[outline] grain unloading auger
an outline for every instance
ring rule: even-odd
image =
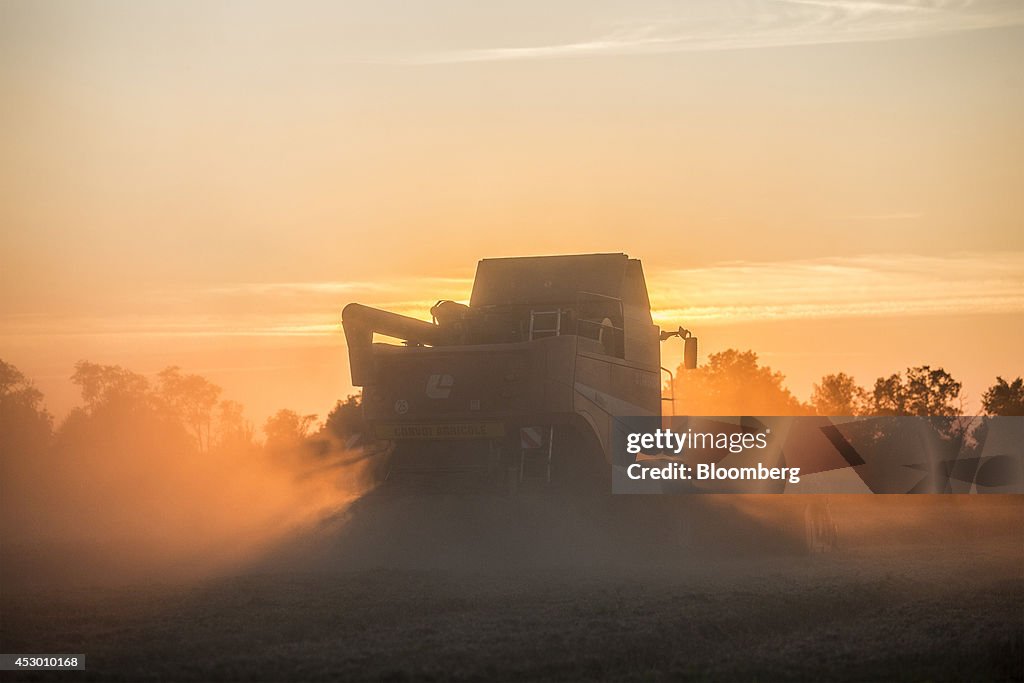
[[[389,479],[417,478],[450,483],[472,480],[506,492],[537,485],[562,487],[607,480],[612,460],[611,445],[616,416],[662,414],[660,341],[677,334],[685,339],[685,362],[690,368],[696,364],[696,339],[683,330],[662,333],[653,322],[641,262],[621,253],[488,259],[479,262],[469,305],[440,300],[431,310],[432,323],[352,303],[342,311],[353,384],[363,387],[364,417],[375,438],[396,443],[389,466]],[[402,340],[402,345],[374,343],[375,334]]]

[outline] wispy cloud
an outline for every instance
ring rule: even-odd
[[[646,21],[634,21],[609,28],[604,34],[592,38],[542,45],[495,46],[424,53],[382,61],[421,65],[561,58],[570,57],[748,49],[770,47],[897,40],[992,28],[1024,25],[1024,3],[1013,0],[747,0],[739,3],[713,3],[698,13],[699,5],[684,3],[679,14]]]
[[[321,337],[341,334],[341,310],[347,303],[356,301],[420,319],[430,320],[429,308],[441,298],[467,302],[472,288],[471,277],[399,277],[383,281],[230,282],[202,286],[128,292],[115,302],[108,302],[108,310],[117,312],[65,315],[11,315],[0,318],[0,339],[20,337],[76,337],[203,338],[255,336],[260,337]]]
[[[200,289],[198,293],[208,295],[276,295],[365,294],[374,294],[407,291],[409,286],[408,278],[386,283],[369,281],[306,281],[284,282],[254,282],[230,283],[211,286]],[[445,289],[455,286],[469,288],[472,284],[472,278],[453,278],[429,277],[415,279],[416,285],[431,285]]]
[[[1024,252],[932,256],[878,255],[760,263],[724,263],[708,267],[682,270],[652,271],[648,276],[656,321],[668,324],[677,323],[726,324],[773,320],[846,318],[855,317],[1013,313],[1024,314]]]
[[[859,214],[848,214],[837,217],[843,220],[868,221],[913,221],[922,218],[925,214],[918,212],[893,212],[891,213]]]
[[[985,314],[1024,314],[1024,251],[933,256],[891,255],[884,254],[769,262],[726,262],[698,268],[674,269],[646,264],[647,280],[656,322],[663,325],[720,325],[782,320]],[[429,321],[429,307],[439,299],[468,300],[472,282],[464,278],[423,277],[394,280],[386,283],[352,282],[252,283],[218,285],[181,293],[143,293],[147,305],[157,299],[162,304],[106,316],[19,316],[0,320],[0,339],[62,336],[172,338],[260,337],[341,338],[340,309],[352,300]]]

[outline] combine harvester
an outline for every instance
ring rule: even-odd
[[[622,253],[486,259],[479,262],[469,305],[443,300],[431,308],[432,323],[353,303],[345,307],[342,315],[353,384],[363,388],[362,401],[365,421],[374,439],[392,443],[382,467],[383,490],[429,492],[484,492],[517,498],[545,491],[555,496],[598,498],[647,498],[646,509],[661,517],[673,498],[680,514],[730,506],[679,500],[728,496],[611,496],[615,419],[628,415],[659,416],[662,408],[660,343],[676,335],[685,341],[684,366],[696,367],[697,341],[686,329],[663,333],[653,321],[641,262]],[[804,539],[804,506],[781,501],[768,507],[789,512],[787,519],[799,519],[798,531],[788,522],[788,536]],[[403,341],[401,345],[374,342],[375,334]],[[751,533],[762,533],[765,520],[760,518]],[[682,521],[681,526],[691,530],[704,524]]]

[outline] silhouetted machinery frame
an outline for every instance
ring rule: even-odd
[[[375,439],[389,444],[381,471],[385,490],[442,491],[498,492],[514,495],[530,492],[580,493],[619,503],[591,509],[612,512],[612,519],[632,520],[627,536],[656,518],[668,530],[682,523],[678,536],[703,547],[724,541],[730,547],[773,538],[787,547],[819,552],[835,547],[836,538],[827,499],[814,501],[812,496],[754,496],[758,514],[752,517],[736,511],[734,496],[611,496],[611,472],[617,463],[612,444],[625,416],[662,416],[664,402],[674,406],[674,390],[662,398],[661,372],[673,374],[661,365],[660,343],[675,336],[684,341],[684,368],[696,367],[697,339],[685,328],[663,331],[654,324],[641,262],[621,253],[485,259],[478,264],[469,305],[443,300],[431,307],[432,322],[352,303],[342,313],[353,384],[363,388],[362,403],[366,425]]]
[[[486,259],[479,261],[469,305],[440,300],[431,310],[432,322],[352,303],[342,313],[353,384],[362,387],[364,417],[374,437],[396,443],[387,477],[432,476],[435,480],[471,474],[504,490],[517,490],[525,484],[563,486],[582,481],[607,481],[613,460],[612,444],[617,418],[630,415],[656,416],[662,413],[660,342],[674,335],[684,339],[686,366],[696,366],[696,338],[687,330],[663,332],[653,322],[641,261],[620,253]],[[395,339],[399,344],[375,342],[377,336]]]

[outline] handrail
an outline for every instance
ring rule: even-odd
[[[608,299],[622,303],[622,298],[598,293],[594,292],[582,291],[578,291],[577,294],[577,300],[580,295],[584,295],[602,298]]]
[[[670,392],[670,398],[661,397],[661,401],[671,401],[671,416],[675,417],[675,403],[674,388],[675,382],[673,373],[668,368],[661,366],[661,370],[669,375],[670,380],[669,384]]]

